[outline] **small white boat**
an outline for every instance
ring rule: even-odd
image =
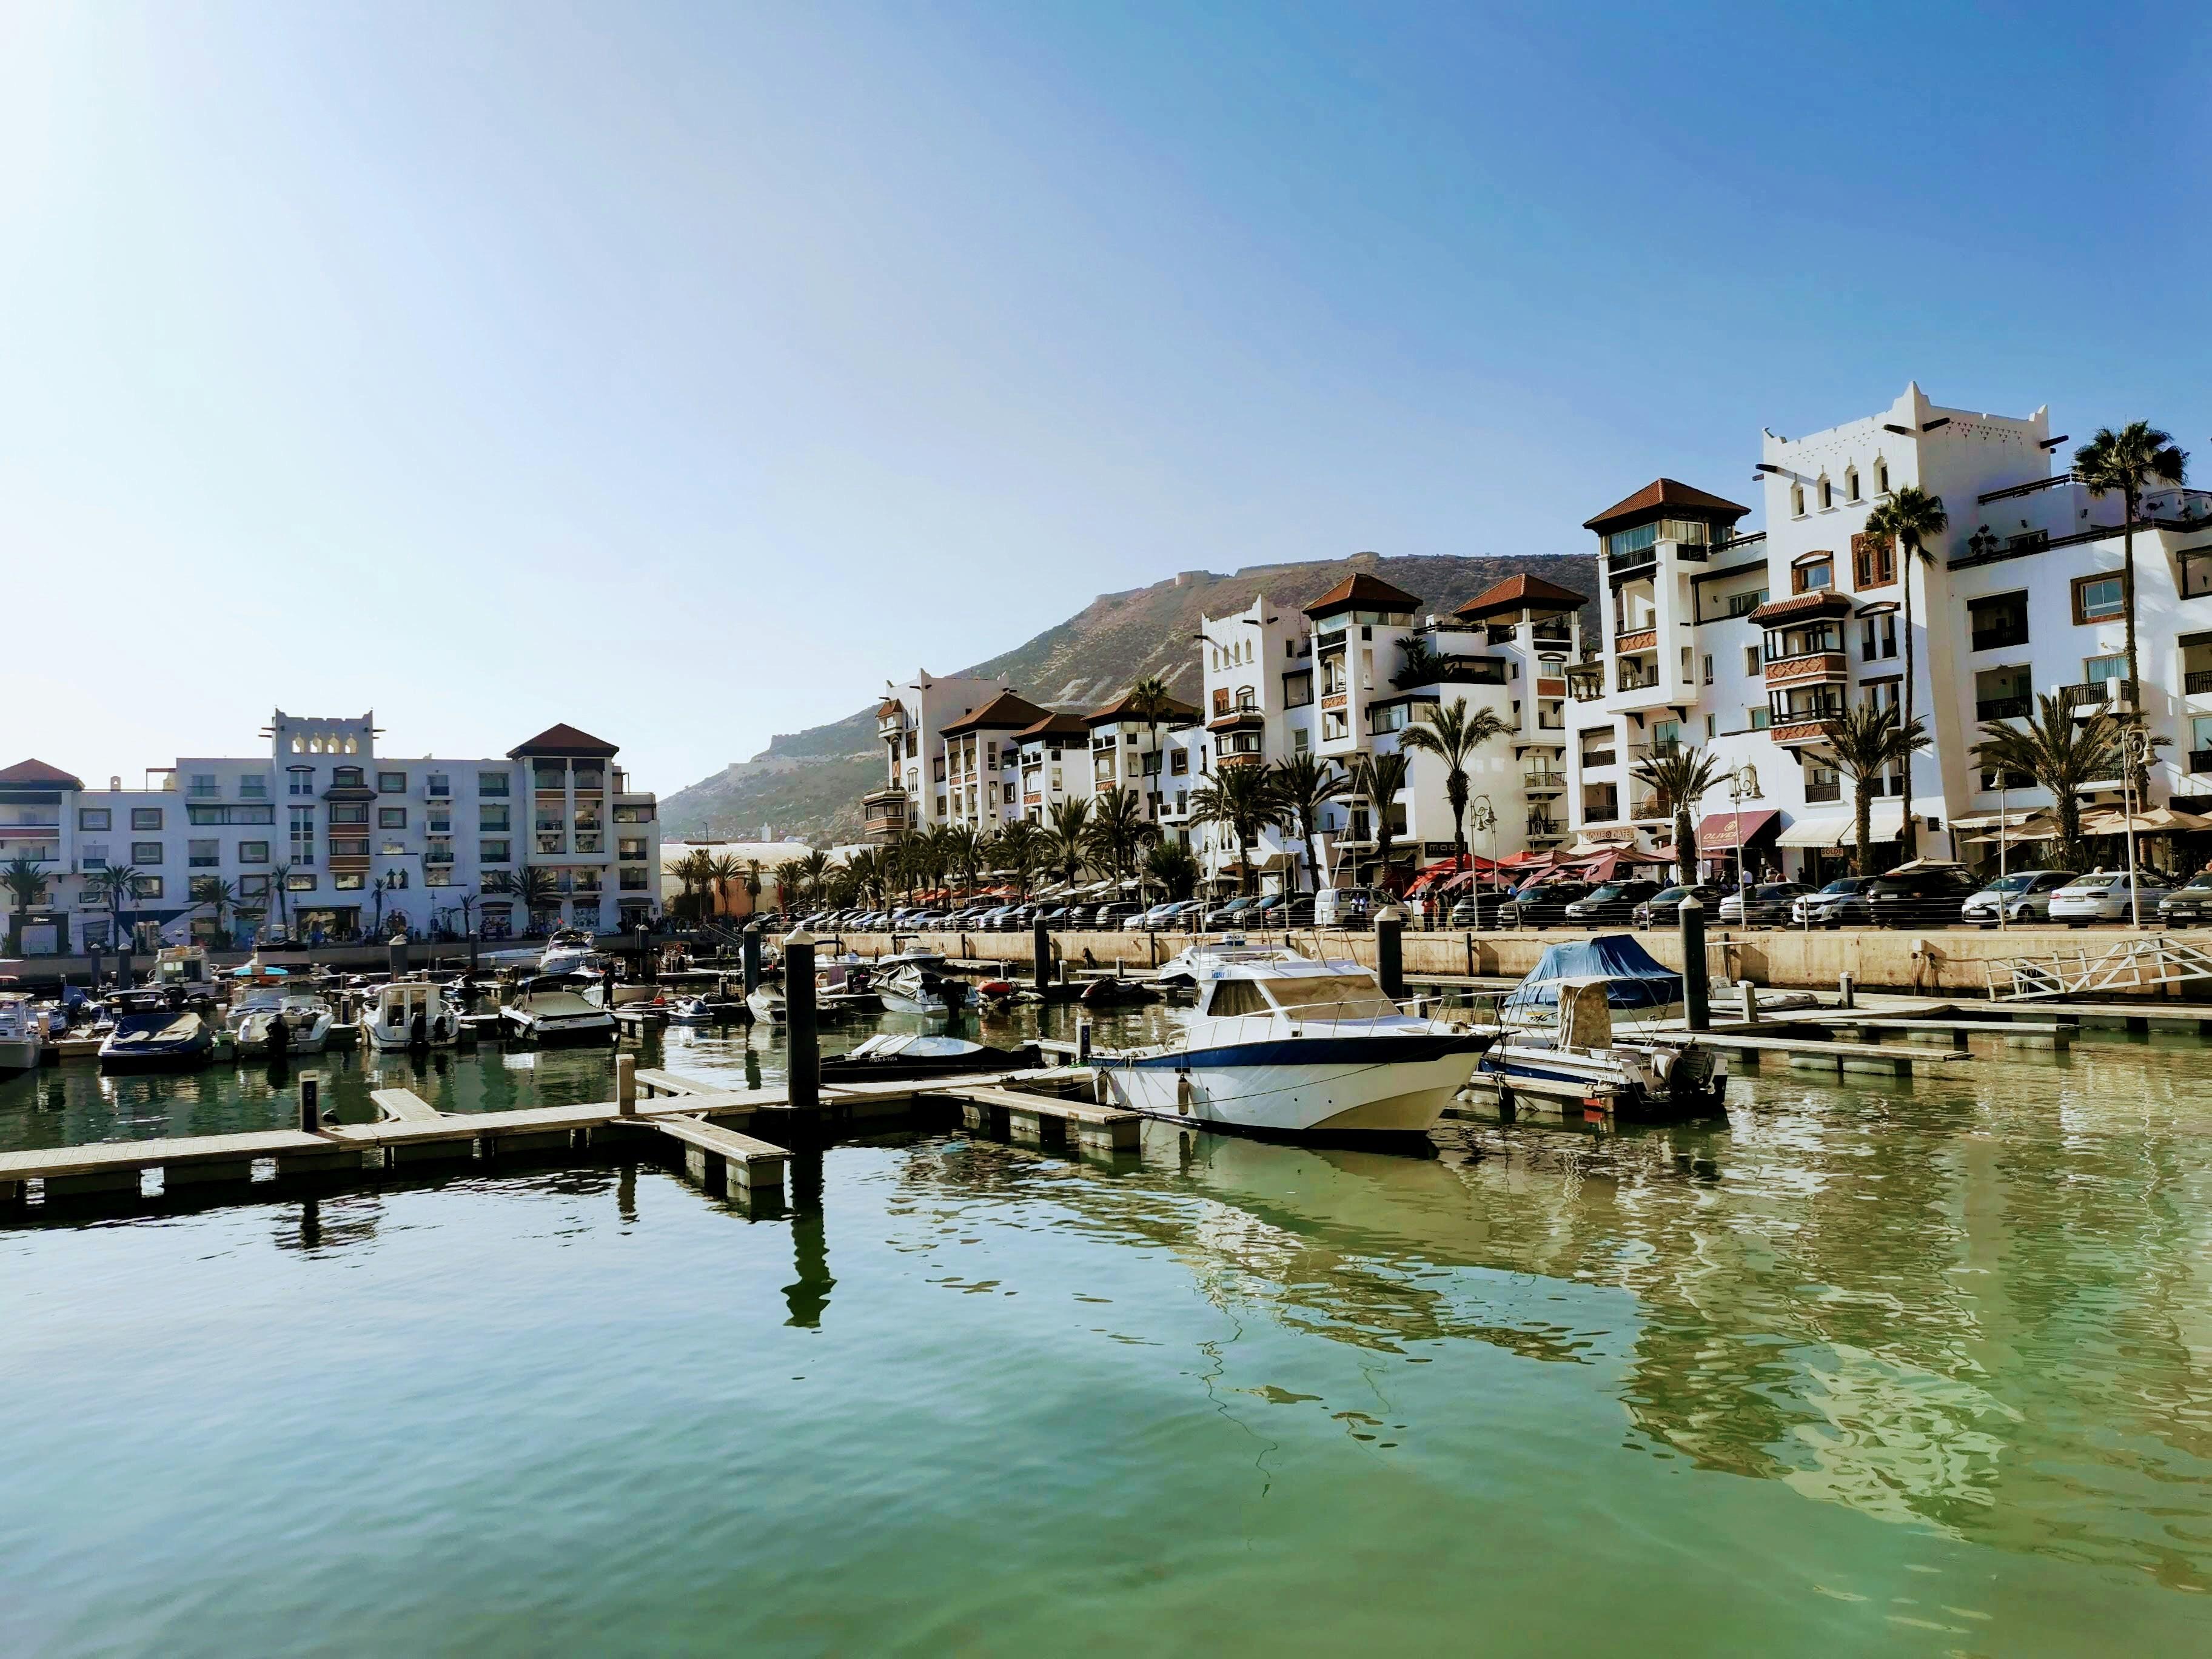
[[[43,1023],[27,994],[10,994],[0,996],[0,1076],[35,1070],[41,1064],[43,1051]]]
[[[538,963],[538,972],[540,976],[596,975],[603,972],[605,964],[604,957],[597,951],[592,935],[579,929],[563,928],[554,933]]]
[[[502,1018],[520,1035],[541,1044],[600,1042],[612,1040],[617,1032],[614,1014],[583,996],[567,978],[549,975],[532,979],[501,1009]]]
[[[788,1015],[784,994],[774,985],[764,982],[745,996],[746,1006],[757,1022],[773,1024],[784,1024]]]
[[[908,1013],[943,1014],[964,1005],[972,989],[967,981],[951,974],[942,953],[913,944],[874,975],[872,982],[886,1010]]]
[[[1382,994],[1373,975],[1352,961],[1316,960],[1281,949],[1248,950],[1227,946],[1203,949],[1189,959],[1200,987],[1200,1003],[1180,1042],[1092,1054],[1102,1102],[1181,1122],[1265,1133],[1332,1139],[1424,1133],[1432,1128],[1494,1037],[1404,1012]]]
[[[450,1046],[459,1041],[460,1016],[441,996],[440,988],[425,980],[394,981],[379,988],[368,1024],[369,1041],[379,1050],[398,1050],[417,1047]]]
[[[335,1013],[328,1003],[313,994],[297,993],[285,996],[276,1007],[258,1009],[232,1027],[240,1054],[265,1054],[276,1052],[295,1054],[319,1054],[326,1047]],[[281,1019],[285,1036],[281,1045],[272,1042],[273,1030]]]
[[[1614,1014],[1658,1018],[1670,1012],[1680,999],[1680,978],[1654,960],[1628,935],[1612,935],[1548,947],[1536,967],[1504,1000],[1496,1042],[1478,1064],[1475,1083],[1497,1090],[1502,1105],[1527,1094],[1638,1121],[1680,1120],[1720,1115],[1724,1110],[1729,1072],[1723,1054],[1693,1042],[1664,1043],[1623,1039],[1614,1032]]]
[[[260,988],[236,992],[223,1018],[223,1028],[234,1035],[238,1034],[249,1020],[266,1016],[283,1006],[287,992],[281,988]]]

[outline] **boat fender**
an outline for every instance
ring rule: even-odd
[[[1177,1085],[1177,1103],[1179,1115],[1188,1115],[1191,1113],[1193,1091],[1189,1074],[1186,1072],[1178,1073]]]

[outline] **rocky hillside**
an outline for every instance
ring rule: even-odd
[[[1226,576],[1197,570],[1142,588],[1099,597],[1072,618],[999,656],[973,666],[938,672],[1003,679],[1036,702],[1079,712],[1107,702],[1146,673],[1163,674],[1178,696],[1198,702],[1203,676],[1192,640],[1203,618],[1243,611],[1264,592],[1279,605],[1303,606],[1353,570],[1364,568],[1424,599],[1429,611],[1445,613],[1503,578],[1523,571],[1584,593],[1598,592],[1595,562],[1589,556],[1458,557],[1434,556],[1383,557],[1364,553],[1343,561],[1249,567]],[[825,846],[859,839],[859,798],[882,776],[871,702],[845,719],[795,734],[776,736],[766,750],[666,797],[659,803],[665,836],[672,840],[756,835],[765,822],[780,835]],[[1585,630],[1595,628],[1595,610],[1585,610]]]

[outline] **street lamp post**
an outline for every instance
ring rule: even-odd
[[[1748,908],[1745,889],[1744,849],[1741,831],[1741,804],[1746,799],[1757,800],[1762,799],[1754,764],[1747,763],[1729,774],[1729,795],[1732,807],[1739,905],[1739,925],[1749,927]]]
[[[2131,927],[2141,929],[2140,898],[2135,819],[2136,798],[2133,785],[2136,766],[2148,764],[2151,746],[2148,733],[2136,727],[2123,732],[2124,763],[2123,782],[2130,904]]]
[[[1485,793],[1476,796],[1471,805],[1471,822],[1478,833],[1487,832],[1491,853],[1486,880],[1494,908],[1496,902],[1495,872],[1497,866],[1495,846],[1498,816],[1490,797]],[[1483,927],[1481,906],[1477,902],[1477,927]]]

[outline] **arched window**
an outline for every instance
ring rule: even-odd
[[[1888,494],[1890,489],[1889,475],[1886,459],[1877,459],[1875,473],[1875,486],[1876,495]]]
[[[1791,488],[1791,510],[1794,516],[1804,516],[1806,512],[1804,488],[1802,484],[1793,484]]]
[[[1847,500],[1855,502],[1861,499],[1860,477],[1855,466],[1847,469],[1845,476],[1845,486]]]
[[[1818,496],[1820,508],[1825,512],[1832,507],[1832,485],[1827,476],[1823,474],[1818,481]]]

